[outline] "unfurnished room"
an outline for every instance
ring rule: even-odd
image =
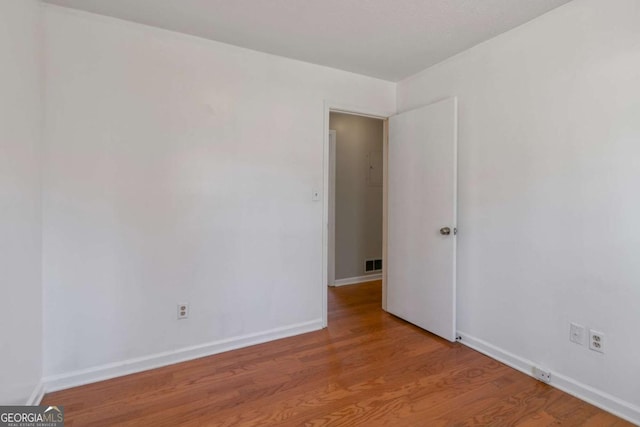
[[[0,0],[0,407],[0,426],[619,426],[640,424],[640,196],[640,0]]]

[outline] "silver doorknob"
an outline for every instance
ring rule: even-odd
[[[444,227],[439,230],[441,235],[449,235],[451,234],[451,230],[450,227]]]

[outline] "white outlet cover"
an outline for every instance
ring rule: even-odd
[[[551,381],[551,374],[550,372],[538,367],[533,366],[533,373],[535,378],[545,383],[550,383]]]
[[[581,325],[574,323],[570,323],[570,338],[569,336],[570,341],[580,345],[584,345],[585,331],[585,327]]]
[[[189,316],[189,304],[187,303],[181,303],[177,305],[177,319],[187,319]]]
[[[591,329],[589,332],[589,348],[594,351],[602,353],[606,352],[605,351],[605,337],[604,333]]]

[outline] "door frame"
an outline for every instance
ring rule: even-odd
[[[327,251],[328,255],[328,267],[327,269],[328,273],[327,286],[335,286],[335,197],[336,185],[335,181],[336,177],[336,131],[329,129],[329,176],[328,193],[329,197],[328,208],[328,220],[327,224],[328,238],[328,247]]]
[[[383,225],[382,248],[383,263],[382,294],[382,309],[386,311],[386,269],[384,265],[386,257],[387,225],[387,165],[388,143],[388,120],[395,112],[378,111],[365,107],[350,105],[325,99],[324,104],[324,115],[322,135],[323,141],[323,207],[322,230],[322,265],[321,298],[322,327],[328,327],[328,281],[329,237],[329,183],[330,171],[329,132],[330,112],[336,112],[374,118],[383,120]]]

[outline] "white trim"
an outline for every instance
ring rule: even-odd
[[[329,124],[331,111],[340,112],[376,118],[384,120],[396,113],[392,112],[380,112],[357,106],[349,105],[329,100],[324,100],[324,116],[322,132],[323,144],[323,203],[322,226],[322,275],[320,283],[322,323],[322,327],[326,327],[328,323],[328,238],[328,219],[329,215],[328,211],[329,183]]]
[[[43,378],[44,389],[47,393],[127,375],[212,355],[236,349],[292,336],[322,329],[321,320],[316,320],[274,329],[264,332],[257,333],[216,341],[210,343],[178,349],[123,361]]]
[[[378,274],[373,274],[348,278],[340,279],[336,279],[333,286],[342,286],[363,283],[382,279],[382,273]]]
[[[328,271],[328,277],[327,282],[329,286],[334,286],[335,278],[335,222],[336,178],[336,150],[337,134],[336,130],[329,130],[329,179],[328,190],[329,194],[328,201]]]
[[[640,407],[611,395],[602,391],[556,372],[551,371],[551,377],[550,385],[593,405],[611,413],[632,423],[640,425]],[[500,348],[480,339],[474,337],[462,332],[458,331],[457,335],[460,337],[459,342],[473,349],[505,364],[521,372],[533,377],[533,366],[539,366],[538,364]]]
[[[383,192],[382,215],[382,257],[383,261],[382,282],[382,302],[381,306],[384,311],[387,311],[387,271],[384,267],[384,261],[388,255],[387,251],[388,233],[388,164],[389,142],[389,119],[385,119],[383,122]]]
[[[25,405],[30,406],[39,405],[43,398],[45,393],[45,389],[43,381],[41,381],[43,380],[39,381],[31,395],[26,402]]]

